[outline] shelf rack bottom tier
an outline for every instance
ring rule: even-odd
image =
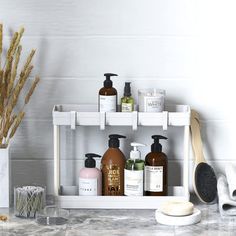
[[[177,200],[184,201],[189,201],[189,193],[185,191],[184,186],[170,186],[169,189],[169,196],[142,196],[138,197],[132,196],[78,196],[61,196],[63,195],[58,196],[58,203],[61,208],[76,209],[134,209],[157,209],[163,202],[172,200],[177,201]]]

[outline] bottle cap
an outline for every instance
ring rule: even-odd
[[[133,142],[130,144],[133,148],[133,150],[131,150],[130,155],[130,159],[135,160],[135,159],[139,159],[141,158],[141,154],[139,150],[138,151],[138,147],[147,146],[144,144]]]
[[[130,86],[131,82],[125,82],[124,92],[124,96],[129,97],[131,96],[131,87]]]
[[[113,84],[113,83],[110,78],[112,76],[119,76],[117,74],[111,73],[106,73],[103,75],[107,78],[106,79],[104,82],[104,87],[107,88],[111,88]]]
[[[164,139],[166,140],[167,138],[163,136],[159,135],[153,135],[152,137],[154,140],[154,142],[151,146],[151,151],[154,152],[162,152],[162,146],[159,142],[160,139]]]
[[[89,153],[85,154],[85,158],[86,156],[87,158],[85,161],[85,167],[88,168],[95,168],[96,166],[96,161],[92,158],[95,157],[101,157],[100,155],[93,153]]]
[[[122,135],[116,134],[112,134],[110,135],[109,136],[109,147],[115,148],[119,148],[120,145],[119,138],[125,138],[127,137]]]

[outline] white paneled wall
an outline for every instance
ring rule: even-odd
[[[23,24],[26,30],[22,43],[25,54],[32,48],[37,48],[37,54],[34,61],[35,67],[34,74],[40,74],[42,79],[32,99],[25,118],[12,143],[13,185],[33,182],[47,184],[48,192],[52,193],[53,163],[53,143],[51,112],[54,104],[67,103],[96,103],[98,90],[102,85],[104,72],[113,72],[119,74],[119,78],[114,78],[114,85],[122,96],[124,81],[132,81],[133,94],[137,99],[137,89],[142,88],[155,87],[165,89],[167,93],[167,99],[168,103],[188,104],[200,112],[202,119],[202,133],[206,157],[217,170],[223,170],[226,162],[235,161],[236,152],[233,144],[236,131],[234,124],[236,95],[233,84],[236,76],[236,32],[235,28],[236,16],[236,2],[232,0],[129,0],[114,1],[110,0],[54,0],[28,1],[0,0],[0,22],[4,23],[4,42],[6,48],[13,31]],[[66,144],[63,149],[64,159],[77,159],[75,167],[81,164],[84,152],[94,152],[103,153],[107,144],[106,136],[113,131],[128,135],[128,142],[134,139],[151,144],[152,129],[141,129],[134,133],[124,128],[109,129],[102,132],[95,128],[85,129],[81,128],[77,134],[73,133],[69,130],[64,131],[68,139],[63,139]],[[168,144],[163,145],[164,150],[168,153],[170,161],[170,184],[176,184],[181,180],[180,170],[182,165],[181,140],[182,133],[177,128],[164,133],[158,128],[155,133],[162,133],[168,136],[169,140]],[[62,175],[66,176],[71,169],[70,163],[63,162],[65,167]],[[130,149],[126,142],[123,146],[127,155]],[[143,155],[149,151],[148,147],[143,149]],[[67,184],[72,180],[66,179]]]

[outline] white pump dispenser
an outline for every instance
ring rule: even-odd
[[[131,150],[130,155],[130,159],[135,160],[135,159],[139,159],[141,158],[141,154],[139,150],[138,151],[138,147],[142,147],[147,145],[145,145],[140,143],[132,142],[131,145],[133,148],[133,150]]]
[[[133,148],[133,149],[130,153],[130,159],[126,160],[124,180],[124,194],[127,196],[143,196],[143,185],[144,165],[144,160],[141,159],[141,154],[139,150],[138,151],[138,147],[146,146],[146,145],[139,143],[134,142],[130,144]]]

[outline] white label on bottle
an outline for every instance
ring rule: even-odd
[[[144,106],[145,112],[162,112],[164,109],[164,96],[160,96],[152,97],[147,96],[147,98],[145,95],[144,100]]]
[[[100,112],[116,112],[116,95],[108,96],[101,95],[99,96],[100,102]]]
[[[124,112],[132,112],[132,104],[128,103],[122,103],[121,107],[121,111]]]
[[[124,193],[127,196],[143,196],[143,170],[134,170],[136,171],[126,170],[125,168],[124,178],[125,176]]]
[[[89,178],[91,179],[83,178],[79,178],[79,195],[84,196],[97,196],[97,179],[95,178]]]
[[[144,186],[145,191],[158,192],[162,192],[163,190],[163,166],[145,166],[145,188]]]

